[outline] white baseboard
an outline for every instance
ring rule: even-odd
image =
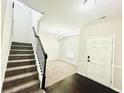
[[[60,59],[56,59],[52,60],[47,60],[47,62],[51,62],[58,61]]]
[[[80,72],[76,72],[79,74],[86,77],[86,75]]]
[[[58,60],[61,61],[74,65],[77,66],[79,66],[75,63],[70,62],[60,59]]]
[[[70,62],[60,59],[57,59],[53,60],[49,60],[46,62],[51,62],[60,61],[71,64],[77,66],[77,64]]]
[[[122,90],[121,90],[117,88],[111,88],[114,90],[120,93],[122,93]]]

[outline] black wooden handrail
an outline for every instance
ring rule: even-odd
[[[40,65],[40,66],[43,65],[44,66],[42,70],[43,70],[43,76],[42,85],[42,89],[45,89],[45,82],[46,74],[45,76],[46,72],[46,64],[47,56],[47,52],[46,54],[42,44],[39,36],[37,35],[34,27],[32,27],[34,34],[38,41],[38,43],[39,43],[41,48],[43,52],[44,58],[44,64],[42,64],[42,61],[41,63],[39,59]],[[42,57],[38,55],[38,52],[37,54],[40,58]],[[40,68],[42,68],[41,66]]]
[[[45,51],[41,42],[40,37],[36,34],[34,26],[33,28],[32,26],[33,30],[35,36],[38,40],[43,51],[43,52],[45,56]]]

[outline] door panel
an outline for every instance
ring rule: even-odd
[[[88,39],[87,42],[87,67],[88,65],[87,70],[87,76],[92,79],[107,86],[110,86],[111,80],[111,68],[112,64],[111,66],[112,52],[112,39],[110,38],[106,38],[108,39]]]

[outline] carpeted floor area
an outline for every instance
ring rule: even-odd
[[[62,80],[51,86],[46,88],[46,93],[119,93],[107,87],[105,87],[105,86],[98,83],[83,76],[76,73],[77,74],[74,74]]]
[[[59,81],[62,80],[67,77],[75,73],[76,73],[77,69],[77,66],[70,63],[65,62],[61,61],[49,61],[51,62],[47,62],[46,71],[46,87],[47,87],[54,84]]]

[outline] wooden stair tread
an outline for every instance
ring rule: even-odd
[[[22,49],[12,49],[9,51],[32,51],[34,50],[30,50]]]
[[[34,54],[11,54],[8,56],[34,56]]]
[[[20,62],[31,61],[35,61],[35,59],[26,59],[22,60],[11,60],[7,61],[10,63]]]
[[[29,50],[33,50],[33,47],[32,46],[28,46],[18,45],[13,45],[12,44],[11,49],[18,49]]]
[[[36,65],[29,65],[25,66],[21,66],[8,68],[7,69],[6,71],[13,71],[23,69],[27,68],[28,69],[29,68],[36,67]]]
[[[11,45],[11,47],[15,46],[16,47],[31,47],[33,46],[29,46],[19,45]]]
[[[22,84],[18,86],[14,87],[10,89],[4,90],[3,93],[14,93],[24,89],[27,89],[28,88],[36,85],[40,83],[39,82],[38,80],[32,80],[32,81]]]
[[[30,72],[17,75],[13,76],[12,76],[5,78],[4,83],[7,82],[19,79],[23,78],[37,74],[37,71],[33,71],[35,72]]]
[[[34,54],[34,53],[33,49],[29,50],[30,49],[26,50],[28,49],[11,49],[10,52],[10,54]]]
[[[33,44],[31,43],[19,42],[12,42],[12,45],[20,45],[31,46]]]

